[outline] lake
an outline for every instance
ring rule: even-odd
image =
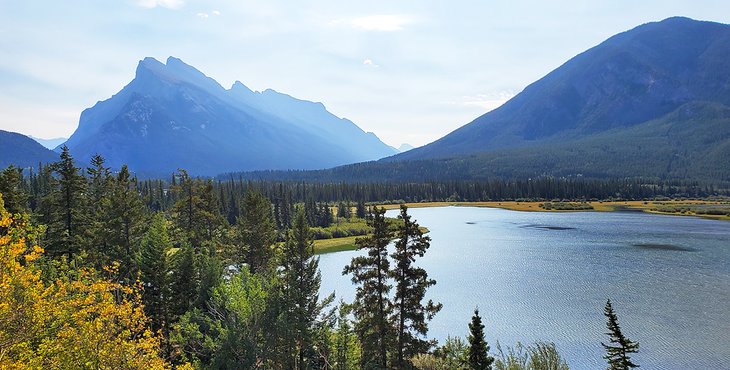
[[[572,369],[605,369],[604,351],[600,343],[607,340],[603,309],[607,299],[611,299],[624,335],[640,344],[640,352],[631,357],[644,369],[730,369],[730,222],[632,212],[607,212],[545,213],[469,207],[409,208],[412,218],[430,230],[431,247],[420,263],[437,282],[428,295],[445,306],[430,324],[429,336],[442,342],[448,335],[465,337],[473,310],[477,305],[484,320],[486,337],[494,353],[497,341],[504,347],[543,341],[553,342]],[[322,293],[336,291],[338,297],[352,302],[355,288],[341,270],[358,251],[321,255]],[[398,211],[388,211],[393,218]]]

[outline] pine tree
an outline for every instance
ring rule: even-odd
[[[310,237],[310,231],[303,210],[299,210],[295,216],[293,227],[289,232],[283,250],[281,259],[282,277],[282,294],[284,305],[284,319],[290,333],[289,339],[293,348],[286,352],[294,355],[292,361],[296,369],[310,368],[315,352],[313,346],[315,339],[314,325],[321,309],[318,301],[321,276],[318,267],[319,259],[314,256],[314,247]]]
[[[366,208],[365,203],[363,200],[359,200],[356,207],[356,216],[363,219],[366,218],[367,212]]]
[[[111,188],[113,180],[108,167],[104,166],[105,160],[99,155],[95,155],[91,161],[92,167],[87,168],[87,174],[89,177],[88,196],[88,211],[90,218],[86,232],[87,248],[95,265],[99,268],[110,264],[109,247],[109,236],[110,230],[108,226],[109,220],[109,209],[111,205],[109,198],[111,194]]]
[[[195,253],[194,248],[188,245],[184,245],[174,252],[172,259],[171,290],[171,295],[172,301],[170,305],[172,314],[176,316],[180,316],[193,307],[198,296],[198,279],[197,270],[195,264]]]
[[[204,242],[215,245],[218,241],[218,231],[226,222],[220,212],[220,204],[213,187],[212,180],[204,181],[191,178],[185,170],[179,170],[177,184],[172,186],[174,197],[177,199],[173,207],[173,220],[178,230],[182,231],[182,239],[198,251],[202,247]]]
[[[119,276],[124,281],[133,282],[138,268],[139,244],[144,232],[144,228],[146,224],[144,205],[138,191],[136,179],[131,178],[127,165],[123,165],[117,177],[112,182],[107,215],[106,234],[110,249],[109,256],[120,263]]]
[[[348,317],[351,311],[351,307],[341,300],[338,308],[337,327],[335,334],[334,363],[334,370],[348,370],[356,366],[354,355],[355,349],[355,344],[353,340],[354,333],[352,332],[352,328],[350,320]]]
[[[239,218],[237,223],[238,245],[234,253],[234,263],[240,264],[245,263],[249,264],[251,272],[257,273],[269,267],[270,260],[273,255],[273,251],[272,246],[276,240],[276,227],[273,217],[271,204],[266,197],[257,191],[250,189],[246,194],[243,201],[243,216]]]
[[[195,305],[201,309],[205,309],[211,297],[213,289],[221,283],[224,271],[224,267],[222,262],[217,255],[214,248],[204,248],[197,256],[197,264],[199,280],[197,301]]]
[[[167,337],[170,322],[169,309],[171,292],[170,265],[168,258],[168,253],[172,247],[167,228],[167,222],[161,214],[156,214],[152,219],[150,227],[141,241],[141,250],[140,263],[141,279],[144,286],[143,297],[145,311],[151,320],[151,325],[154,330],[162,329]]]
[[[349,202],[339,202],[337,212],[337,217],[340,218],[349,219],[351,216],[351,208]]]
[[[389,319],[393,307],[388,295],[391,288],[389,283],[390,265],[387,252],[387,246],[393,238],[384,215],[386,209],[375,207],[369,216],[369,222],[373,229],[373,235],[357,239],[356,243],[359,250],[367,250],[367,255],[354,257],[349,265],[344,267],[343,274],[352,274],[352,282],[359,285],[356,290],[356,296],[354,304],[354,315],[357,320],[355,329],[362,346],[362,367],[366,369],[371,368],[388,369],[387,350],[391,344],[392,333],[393,329]]]
[[[413,265],[417,258],[423,257],[430,244],[429,236],[424,236],[417,223],[413,222],[407,212],[406,205],[401,205],[399,218],[404,222],[397,232],[395,251],[391,256],[395,263],[395,268],[389,272],[396,285],[396,290],[393,302],[393,320],[396,324],[397,351],[393,365],[395,369],[405,369],[411,367],[409,359],[418,354],[427,352],[434,343],[420,338],[427,334],[428,328],[426,321],[431,319],[441,308],[442,304],[435,304],[430,299],[424,306],[423,301],[427,289],[436,284],[435,280],[429,279],[426,271],[422,268]]]
[[[489,355],[489,347],[485,339],[484,332],[484,326],[478,310],[476,308],[469,327],[470,333],[468,338],[469,342],[468,359],[469,367],[474,370],[491,370],[494,358]]]
[[[604,314],[607,319],[607,326],[610,344],[601,343],[607,352],[604,358],[609,362],[608,370],[627,370],[633,368],[639,367],[639,365],[634,364],[631,360],[629,355],[633,353],[638,353],[640,343],[631,341],[622,334],[616,314],[614,312],[609,298],[604,309]]]
[[[84,249],[84,232],[88,220],[84,195],[87,185],[85,178],[80,173],[80,169],[76,166],[68,148],[64,144],[60,157],[60,161],[53,164],[50,169],[57,176],[49,178],[50,184],[48,193],[43,200],[43,219],[47,227],[47,242],[46,252],[52,257],[66,255],[69,259]]]
[[[26,213],[28,210],[28,203],[29,197],[27,192],[24,187],[23,173],[21,168],[10,165],[1,172],[0,173],[0,193],[2,193],[5,203],[5,208],[10,214]]]

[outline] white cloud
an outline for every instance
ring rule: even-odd
[[[184,5],[184,0],[136,0],[136,4],[142,7],[149,8],[162,7],[170,9],[178,9]]]
[[[214,10],[210,13],[215,16],[220,16],[221,14],[221,12],[217,10]]]
[[[367,66],[368,67],[379,68],[377,67],[381,66],[375,63],[374,63],[372,59],[367,59],[363,60],[363,65]]]
[[[196,16],[201,17],[199,18],[205,19],[209,18],[209,14],[202,12],[201,13],[197,13]]]
[[[381,31],[386,32],[399,31],[403,29],[405,25],[413,23],[413,19],[409,17],[400,15],[395,15],[384,14],[380,15],[373,15],[347,19],[334,20],[331,24],[340,25],[344,24],[351,27],[363,30],[372,31]]]

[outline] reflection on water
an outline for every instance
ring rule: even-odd
[[[430,335],[442,341],[448,335],[465,336],[473,308],[478,306],[485,321],[487,339],[492,345],[498,340],[504,346],[541,340],[554,342],[573,369],[605,369],[600,342],[605,340],[605,320],[602,312],[606,299],[611,298],[625,334],[631,339],[641,343],[641,352],[634,357],[643,369],[729,369],[730,358],[730,222],[637,213],[532,213],[483,208],[445,207],[408,210],[420,224],[429,228],[433,246],[420,263],[438,283],[430,291],[430,298],[444,303],[444,308],[430,324]],[[320,262],[323,277],[322,294],[335,290],[338,296],[351,301],[355,291],[348,277],[341,275],[342,269],[358,251],[323,255]]]

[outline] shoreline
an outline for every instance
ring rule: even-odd
[[[698,217],[708,219],[724,221],[730,221],[730,215],[697,214],[691,211],[675,212],[661,211],[660,208],[683,209],[691,209],[691,207],[716,206],[730,208],[730,203],[726,202],[699,200],[674,200],[670,201],[616,201],[564,202],[574,205],[588,205],[592,208],[578,209],[547,209],[542,207],[546,202],[491,201],[485,202],[434,202],[404,203],[409,208],[454,207],[472,207],[495,208],[523,212],[637,212],[686,217]],[[315,255],[319,255],[357,249],[354,236],[349,237],[314,240]],[[398,209],[401,204],[380,204],[376,206],[391,210]],[[564,204],[561,202],[547,202],[555,204]]]
[[[572,204],[588,204],[591,208],[584,209],[547,209],[540,206],[546,203],[560,204],[563,202],[548,202],[532,201],[528,202],[508,201],[464,202],[439,202],[405,203],[408,208],[446,207],[450,206],[496,208],[525,212],[607,212],[630,211],[689,217],[698,217],[716,220],[730,221],[730,215],[699,214],[692,211],[678,212],[662,211],[661,208],[676,207],[723,206],[730,209],[730,203],[726,202],[699,200],[672,200],[670,201],[601,201],[579,202],[564,202]],[[400,208],[401,204],[384,204],[379,206],[389,210]]]

